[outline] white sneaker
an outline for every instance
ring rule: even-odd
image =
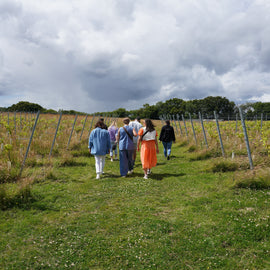
[[[96,179],[100,179],[100,174],[97,174]]]
[[[148,175],[151,174],[151,170],[149,169],[147,169],[147,173]]]
[[[148,174],[144,175],[144,179],[148,179],[148,175],[146,175]]]
[[[133,172],[133,170],[129,171],[128,170],[128,174],[132,174]]]

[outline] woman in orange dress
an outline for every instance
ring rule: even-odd
[[[144,127],[139,130],[138,134],[139,136],[137,144],[137,150],[140,151],[140,143],[141,145],[141,159],[142,165],[144,172],[144,179],[148,179],[148,174],[152,173],[151,172],[151,168],[157,165],[157,155],[155,154],[159,153],[158,143],[157,138],[158,135],[151,120],[149,119],[145,119],[144,123]]]

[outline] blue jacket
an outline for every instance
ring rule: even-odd
[[[125,130],[121,126],[119,133],[120,133],[119,144],[119,150],[133,150],[134,148],[133,140],[134,139],[130,139]],[[129,132],[130,136],[133,138],[133,127],[127,125],[123,126],[126,128],[127,132]]]
[[[107,130],[96,127],[91,133],[89,139],[89,144],[88,148],[92,149],[91,150],[91,154],[94,155],[105,155],[110,152],[109,151],[111,146],[109,133]]]

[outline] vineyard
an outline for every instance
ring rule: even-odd
[[[46,170],[52,170],[54,162],[65,162],[72,162],[72,157],[78,155],[88,155],[87,147],[87,143],[90,132],[98,118],[94,116],[51,115],[45,114],[19,113],[16,114],[2,113],[0,120],[0,155],[1,159],[0,164],[0,182],[3,184],[9,182],[13,182],[21,178],[30,177],[34,172],[33,168],[39,168],[44,174]],[[249,169],[265,167],[269,167],[270,147],[270,121],[246,121],[246,128],[249,150],[246,143],[242,124],[240,120],[232,121],[222,121],[208,120],[204,121],[181,118],[181,120],[172,118],[170,124],[174,127],[178,142],[190,145],[189,151],[194,152],[194,159],[222,157],[231,162],[233,161],[240,168]],[[162,117],[160,121],[154,121],[158,131],[164,123]],[[113,118],[109,117],[105,119],[108,126]],[[118,119],[118,125],[122,126],[121,119]],[[251,153],[250,160],[248,158],[248,150]]]
[[[231,121],[194,119],[169,116],[176,133],[176,142],[173,146],[170,161],[164,160],[161,143],[157,164],[148,180],[144,180],[138,154],[134,174],[124,178],[120,178],[118,161],[110,162],[110,158],[106,158],[105,173],[97,182],[94,161],[88,150],[88,136],[100,116],[55,115],[22,113],[0,114],[1,147],[0,152],[0,212],[1,216],[0,231],[0,268],[7,269],[184,269],[269,269],[269,238],[270,234],[269,217],[269,196],[270,178],[269,139],[270,121]],[[159,134],[165,119],[153,120]],[[112,117],[104,118],[106,124],[110,125]],[[122,126],[122,119],[118,119],[118,126]],[[247,135],[243,131],[243,123],[246,129]],[[248,148],[251,154],[249,158]]]

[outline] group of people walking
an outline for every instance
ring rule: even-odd
[[[149,119],[144,119],[144,126],[140,123],[140,119],[138,116],[133,122],[128,118],[124,118],[122,127],[118,128],[116,121],[114,120],[111,125],[107,128],[102,118],[96,123],[95,128],[91,133],[89,139],[89,144],[88,146],[90,154],[94,155],[95,159],[96,179],[99,179],[104,172],[105,158],[109,152],[112,163],[117,157],[117,144],[119,149],[119,153],[120,175],[123,177],[133,173],[133,171],[136,159],[136,152],[140,150],[140,155],[142,166],[144,173],[144,179],[148,179],[148,175],[151,173],[151,169],[157,165],[157,153],[159,153],[158,138],[157,140],[158,135],[153,122]],[[164,150],[164,155],[169,161],[171,152],[172,142],[175,142],[175,136],[173,127],[169,125],[171,121],[167,120],[166,125],[162,127],[159,139],[163,144]]]

